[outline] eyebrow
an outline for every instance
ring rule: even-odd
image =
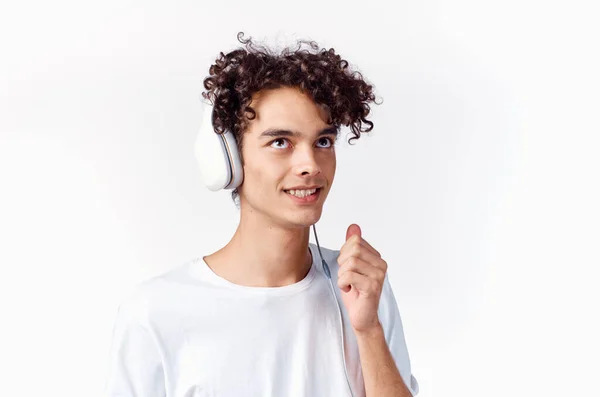
[[[281,129],[273,128],[275,129],[268,129],[261,133],[260,137],[276,137],[301,136],[302,134],[296,131]],[[318,132],[318,136],[331,135],[337,135],[339,131],[338,127],[332,126],[333,127],[328,127]]]

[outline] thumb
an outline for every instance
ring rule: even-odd
[[[360,227],[356,224],[351,224],[348,228],[346,234],[346,241],[351,237],[354,235],[359,235],[357,236],[361,237],[361,231]]]

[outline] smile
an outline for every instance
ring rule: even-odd
[[[292,195],[296,197],[303,198],[311,195],[315,193],[319,189],[315,188],[314,189],[302,190],[286,190],[285,192]]]
[[[312,188],[314,189],[298,190],[284,190],[288,197],[290,197],[295,203],[300,204],[313,203],[318,200],[321,188]]]

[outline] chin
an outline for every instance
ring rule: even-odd
[[[296,214],[296,216],[292,216],[288,218],[288,223],[295,225],[297,227],[309,227],[318,222],[321,216],[321,210],[319,207],[318,211],[316,210],[302,214]]]

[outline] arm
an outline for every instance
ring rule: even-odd
[[[356,333],[366,392],[367,397],[377,396],[378,397],[412,397],[411,393],[404,383],[389,349],[385,338],[383,329],[381,326],[369,331],[362,333]]]
[[[162,362],[153,333],[146,327],[135,309],[126,304],[120,304],[113,329],[112,340],[104,389],[103,397],[162,397],[166,396],[164,374]]]
[[[362,238],[360,228],[354,224],[347,229],[346,242],[342,247],[338,256],[338,285],[341,291],[341,297],[347,310],[353,330],[356,336],[367,397],[413,397],[419,393],[419,385],[412,373],[410,361],[401,319],[396,301],[387,274],[387,263],[375,249]]]

